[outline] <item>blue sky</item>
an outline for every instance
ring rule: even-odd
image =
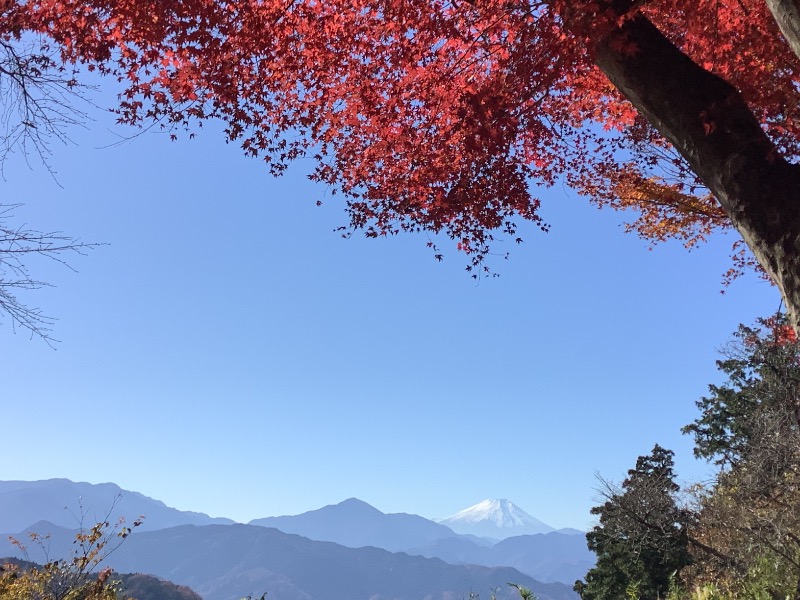
[[[708,467],[691,459],[691,441],[678,431],[696,416],[694,402],[717,377],[716,352],[737,326],[778,309],[778,292],[752,275],[719,294],[732,238],[719,239],[689,254],[677,244],[654,248],[620,230],[621,214],[597,210],[562,187],[541,191],[544,218],[553,226],[549,235],[523,225],[524,245],[501,241],[494,267],[502,276],[475,282],[463,271],[467,259],[444,241],[445,261],[435,261],[424,236],[344,240],[332,229],[347,222],[340,199],[306,181],[302,161],[285,177],[273,180],[258,161],[247,159],[211,125],[192,141],[170,142],[167,135],[149,132],[120,145],[113,121],[98,111],[86,128],[70,131],[76,145],[56,148],[52,160],[57,182],[33,158],[29,169],[19,155],[6,163],[1,202],[22,203],[13,222],[108,244],[70,262],[79,273],[42,261],[29,263],[34,275],[56,285],[25,297],[56,318],[56,349],[13,329],[7,316],[0,325],[5,460],[0,466],[0,479],[66,478],[97,483],[110,480],[179,508],[242,520],[309,510],[355,496],[385,511],[444,517],[488,497],[506,497],[551,526],[589,527],[598,473],[617,481],[656,442],[677,451],[677,468],[684,481],[708,477]]]

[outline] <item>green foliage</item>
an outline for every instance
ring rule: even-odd
[[[770,318],[759,320],[756,327],[740,325],[732,342],[724,348],[724,359],[717,362],[718,369],[728,377],[723,385],[709,385],[710,395],[696,402],[702,416],[682,429],[695,437],[695,456],[714,461],[723,468],[734,466],[749,458],[763,447],[769,437],[788,435],[790,439],[798,439],[798,401],[797,393],[800,388],[800,345],[784,314],[778,314]]]
[[[604,504],[592,510],[601,521],[587,536],[589,547],[597,553],[597,564],[575,588],[584,600],[649,600],[662,597],[671,600],[800,600],[800,341],[784,315],[777,314],[750,327],[741,325],[716,365],[726,378],[722,384],[709,386],[709,394],[697,402],[701,415],[682,431],[695,437],[695,456],[715,463],[720,468],[712,485],[696,485],[693,511],[678,508],[671,452],[656,446],[650,456],[641,457],[620,489],[606,484]]]
[[[603,493],[607,502],[592,509],[592,514],[599,515],[599,523],[587,536],[588,547],[597,554],[597,565],[586,574],[585,582],[576,582],[575,589],[583,600],[647,600],[666,597],[676,573],[691,563],[686,532],[690,514],[678,506],[675,496],[680,489],[674,481],[673,452],[656,445],[650,455],[639,457],[635,468],[628,472],[628,477],[619,489],[607,484]]]
[[[667,600],[736,600],[735,596],[722,592],[713,584],[707,584],[695,586],[692,590],[687,592],[681,588],[676,586],[672,589],[667,597]]]
[[[520,596],[521,600],[537,600],[531,589],[519,585],[514,583],[509,583],[508,585],[516,589]]]
[[[718,584],[721,589],[756,600],[767,599],[800,598],[800,344],[784,316],[779,314],[767,319],[761,319],[755,327],[740,326],[732,342],[724,348],[724,360],[718,361],[718,367],[728,378],[723,384],[709,386],[710,394],[697,403],[702,415],[683,430],[695,437],[695,454],[719,465],[720,470],[714,485],[700,500],[699,524],[696,534],[718,554],[705,556],[699,575]]]
[[[745,576],[740,579],[737,587],[741,596],[758,600],[789,599],[795,597],[795,591],[796,581],[791,569],[786,561],[781,559],[773,553],[759,555],[753,560]]]
[[[628,600],[639,600],[640,594],[641,582],[638,580],[630,582],[626,587],[625,592],[625,598]]]

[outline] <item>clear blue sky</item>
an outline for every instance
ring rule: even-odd
[[[304,163],[277,181],[209,126],[193,141],[170,142],[165,134],[149,133],[116,147],[112,121],[99,112],[86,129],[70,131],[77,145],[57,148],[52,160],[58,184],[32,158],[32,170],[17,156],[6,165],[1,202],[23,202],[14,222],[109,244],[70,261],[78,273],[44,262],[31,263],[34,275],[57,285],[27,297],[56,318],[57,350],[12,329],[6,316],[0,326],[4,458],[0,479],[66,478],[97,483],[111,481],[184,509],[242,520],[305,511],[355,496],[384,511],[443,517],[487,497],[505,497],[552,526],[589,527],[597,472],[616,480],[656,443],[677,450],[677,468],[684,481],[706,476],[708,467],[691,459],[691,441],[678,431],[696,416],[694,402],[717,377],[716,352],[737,325],[778,309],[779,295],[752,275],[719,294],[732,238],[718,240],[689,254],[676,244],[654,248],[621,231],[619,214],[598,211],[562,187],[541,191],[549,235],[523,226],[524,245],[499,242],[497,252],[512,251],[511,259],[493,261],[502,277],[475,282],[463,271],[467,260],[445,241],[445,262],[436,263],[422,236],[344,240],[331,230],[347,222],[340,199],[304,180]]]

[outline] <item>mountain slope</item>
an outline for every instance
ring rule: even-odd
[[[492,562],[486,562],[481,564],[510,566],[543,581],[558,581],[571,584],[585,576],[587,571],[595,565],[596,555],[588,549],[585,536],[574,535],[552,532],[547,534],[524,535],[508,538],[495,545],[492,549]]]
[[[455,533],[449,528],[419,516],[403,513],[385,514],[359,499],[351,498],[340,503],[294,516],[271,517],[253,520],[249,524],[267,527],[273,527],[285,533],[294,533],[317,541],[328,541],[354,548],[372,546],[395,552],[427,544],[436,540],[455,537]]]
[[[106,560],[108,564],[118,570],[150,573],[193,588],[207,600],[227,600],[268,592],[269,600],[418,600],[422,598],[445,600],[467,596],[471,590],[487,598],[491,589],[501,587],[498,599],[509,600],[514,596],[505,584],[510,581],[532,588],[540,600],[576,600],[576,594],[566,585],[541,583],[513,569],[450,565],[440,560],[389,552],[375,548],[348,548],[328,542],[317,542],[269,528],[245,525],[212,526],[183,526],[156,531],[135,533]],[[65,532],[54,528],[53,538],[57,547],[62,547]],[[16,553],[14,548],[0,539],[0,555]]]
[[[445,526],[415,515],[403,514],[385,514],[364,502],[352,498],[343,502],[299,515],[258,519],[251,523],[265,527],[275,527],[286,533],[294,533],[315,540],[332,542],[353,548],[373,547],[430,558],[438,558],[452,564],[513,567],[539,581],[571,584],[594,564],[594,555],[587,550],[584,535],[563,535],[556,533],[516,536],[497,543],[472,535],[458,535]],[[0,482],[0,531],[19,531],[25,528],[39,532],[49,531],[55,527],[49,524],[28,525],[35,520],[48,519],[67,529],[76,528],[81,505],[85,511],[84,526],[90,526],[107,515],[91,509],[99,505],[105,512],[119,496],[113,517],[124,514],[131,520],[141,514],[147,515],[144,525],[136,531],[162,529],[173,524],[204,524],[215,521],[226,523],[231,521],[170,509],[162,503],[134,492],[125,491],[113,484],[90,485],[61,479],[33,482]],[[70,552],[72,538],[64,530],[50,540],[53,557]],[[508,512],[522,521],[523,511],[510,509],[500,514],[499,523],[508,525],[500,531],[507,532],[515,523],[508,518]],[[271,580],[271,588],[292,589],[294,594],[301,594],[287,579]],[[492,504],[487,509],[469,513],[479,521],[491,512]],[[61,550],[55,546],[57,538],[68,540]],[[244,575],[233,570],[229,576],[233,579]],[[246,577],[260,578],[253,572]],[[234,584],[220,584],[220,589]]]
[[[547,582],[560,582],[570,585],[576,580],[584,577],[586,573],[595,563],[595,554],[588,550],[584,536],[572,535],[551,532],[546,534],[525,535],[508,538],[490,547],[480,547],[470,542],[462,536],[439,540],[425,546],[409,550],[409,554],[418,554],[428,557],[436,557],[453,564],[476,564],[488,566],[505,566],[512,567],[540,581]]]
[[[501,540],[513,536],[552,532],[554,528],[533,517],[508,500],[504,499],[486,499],[479,503],[462,510],[450,517],[439,521],[439,523],[445,525],[457,533],[462,534],[469,534]]]
[[[16,532],[21,531],[37,521],[46,520],[62,527],[75,528],[82,524],[88,527],[99,521],[114,520],[124,516],[129,523],[143,515],[145,519],[141,530],[153,530],[185,524],[205,525],[234,523],[229,519],[213,518],[201,513],[182,511],[168,507],[162,502],[132,491],[124,490],[112,483],[92,484],[61,479],[50,479],[38,481],[0,481],[0,531]]]
[[[354,548],[370,546],[431,558],[438,558],[452,564],[469,564],[493,567],[506,566],[513,567],[538,580],[546,582],[560,582],[570,585],[583,576],[594,563],[595,557],[588,549],[583,535],[568,535],[554,532],[510,537],[493,545],[480,538],[469,535],[458,535],[448,528],[415,515],[399,514],[385,514],[365,502],[352,498],[341,503],[294,516],[274,517],[254,520],[249,524],[274,527],[286,533],[294,533],[313,540],[328,541]],[[498,520],[505,531],[541,523],[506,500],[499,508]],[[493,509],[490,503],[487,511],[486,506],[478,505],[482,510],[469,513],[479,520]]]

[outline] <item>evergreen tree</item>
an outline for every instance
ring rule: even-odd
[[[697,403],[702,415],[683,430],[695,437],[695,455],[716,463],[721,468],[713,487],[701,498],[698,528],[692,533],[718,553],[705,556],[698,575],[736,593],[765,592],[771,597],[800,599],[800,343],[784,315],[778,314],[751,327],[741,325],[733,341],[723,349],[724,360],[718,361],[719,370],[727,376],[726,382],[708,387],[711,392]]]
[[[588,572],[584,581],[576,582],[575,589],[583,600],[619,600],[626,597],[648,600],[665,597],[676,574],[691,562],[686,527],[690,519],[690,513],[679,507],[675,497],[680,488],[674,481],[673,452],[655,445],[651,453],[638,458],[635,468],[628,472],[628,476],[619,488],[605,482],[603,492],[606,502],[592,509],[592,514],[599,516],[599,523],[587,536],[588,547],[597,554],[597,565]]]
[[[729,469],[748,463],[759,462],[766,452],[773,462],[780,456],[794,465],[800,436],[800,344],[795,333],[789,326],[786,316],[779,313],[767,319],[760,319],[756,327],[740,325],[732,342],[723,349],[724,360],[717,361],[718,369],[727,376],[727,381],[720,385],[709,385],[710,394],[696,402],[702,414],[696,421],[682,429],[684,433],[692,434],[695,439],[695,455]]]

